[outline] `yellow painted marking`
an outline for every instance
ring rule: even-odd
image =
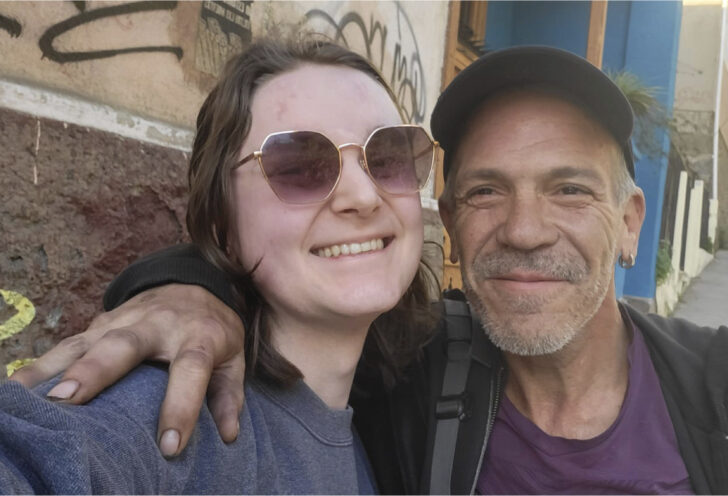
[[[3,323],[0,323],[0,341],[12,336],[20,332],[28,326],[34,318],[36,314],[34,305],[24,296],[16,292],[0,289],[0,295],[8,305],[13,307],[18,311],[15,315]]]
[[[8,378],[16,371],[21,368],[33,362],[36,358],[27,358],[15,360],[6,365],[6,370]]]

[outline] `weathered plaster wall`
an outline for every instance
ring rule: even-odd
[[[718,198],[719,202],[718,211],[717,235],[721,248],[728,248],[728,154],[726,146],[728,143],[728,67],[725,57],[721,66],[723,71],[721,93],[721,103],[719,115],[719,127],[720,131],[719,150],[718,179]],[[728,54],[728,50],[724,49],[725,54]]]
[[[35,319],[16,329],[17,333],[0,341],[0,364],[42,353],[62,337],[84,329],[90,318],[101,309],[100,297],[113,275],[140,255],[184,239],[186,156],[181,151],[145,144],[106,133],[0,109],[0,235],[0,288],[21,294],[35,306]],[[19,311],[0,299],[0,325],[4,326]]]
[[[719,143],[717,189],[718,203],[717,240],[722,248],[728,246],[728,164],[725,152],[725,147],[728,125],[728,72],[725,59],[719,65],[722,14],[720,1],[713,1],[708,4],[688,4],[684,5],[675,99],[675,117],[676,129],[673,138],[685,163],[698,177],[706,182],[706,195],[713,197],[713,139],[716,98],[716,88],[719,66],[723,72],[719,118],[720,138]]]
[[[253,39],[302,31],[322,32],[370,58],[392,85],[410,121],[427,124],[440,87],[448,4],[444,2],[155,2],[81,2],[0,2],[0,272],[0,364],[41,354],[60,338],[84,329],[101,305],[101,294],[115,273],[142,254],[185,239],[186,155],[197,110],[225,59]],[[425,214],[427,239],[442,243],[442,233],[436,211],[429,209]],[[435,268],[441,265],[440,248],[429,246]],[[423,195],[423,206],[434,207],[431,190]]]
[[[673,141],[687,166],[707,183],[711,184],[712,174],[714,111],[719,51],[721,11],[720,2],[714,4],[684,5],[683,10],[675,87],[674,114],[676,131],[673,135]]]
[[[0,2],[0,76],[14,80],[25,81],[70,93],[180,125],[192,126],[198,109],[225,60],[255,38],[304,31],[320,32],[336,38],[369,57],[391,83],[412,121],[425,122],[438,94],[443,55],[447,2],[398,3],[393,1],[377,2],[265,2],[255,1],[207,2],[51,2]]]
[[[718,184],[718,222],[716,232],[717,240],[721,249],[728,249],[728,149],[726,145],[725,135],[722,134],[719,143],[719,161]]]
[[[715,90],[717,79],[717,74],[719,51],[721,11],[720,1],[712,5],[690,4],[684,4],[681,24],[674,106],[678,109],[700,111],[713,111],[715,103]]]

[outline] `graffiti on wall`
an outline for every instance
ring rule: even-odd
[[[36,314],[35,306],[28,298],[17,292],[0,289],[0,341],[4,340],[21,332],[32,322]],[[16,370],[33,361],[33,358],[22,359],[16,360],[6,365],[6,373],[8,377]]]
[[[379,69],[394,91],[408,121],[418,123],[424,122],[427,107],[424,71],[416,36],[409,18],[399,2],[393,2],[396,14],[388,26],[374,20],[373,14],[367,23],[357,11],[346,12],[338,21],[322,9],[310,9],[306,14],[306,20],[313,24],[321,21],[334,31],[334,40],[356,50],[359,46],[363,45],[366,57]],[[393,27],[392,51],[386,50],[389,46],[390,26]],[[387,51],[391,56],[391,60],[385,62]]]
[[[60,36],[83,26],[88,25],[103,19],[119,16],[159,10],[173,10],[178,6],[176,1],[141,1],[91,9],[87,9],[87,1],[73,1],[79,13],[49,27],[39,38],[38,45],[44,57],[60,64],[108,58],[123,54],[158,52],[163,53],[172,53],[180,61],[184,53],[180,46],[151,46],[123,47],[101,50],[75,51],[62,51],[54,48],[54,41]],[[13,37],[19,37],[22,32],[22,25],[15,19],[0,14],[0,29],[7,31]]]
[[[36,315],[35,307],[30,300],[21,294],[16,292],[0,289],[0,299],[2,299],[2,307],[8,306],[13,315],[3,321],[0,318],[0,341],[8,338],[20,332],[30,324]]]
[[[377,4],[377,12],[386,11],[385,22],[375,19],[376,14],[370,14],[368,22],[360,11],[351,10],[336,18],[325,10],[318,8],[308,10],[303,17],[302,28],[330,34],[335,41],[363,54],[380,70],[394,91],[408,121],[418,123],[424,122],[427,109],[425,75],[418,43],[411,21],[399,1]],[[96,60],[130,54],[147,53],[173,54],[180,62],[185,54],[181,45],[123,46],[104,49],[65,49],[57,47],[60,36],[91,26],[103,20],[122,16],[160,11],[173,11],[179,7],[176,1],[152,0],[131,2],[92,8],[93,2],[79,1],[70,2],[75,6],[76,14],[54,23],[43,32],[37,43],[43,58],[61,64]],[[200,6],[195,44],[194,68],[213,77],[219,74],[225,62],[231,55],[244,49],[252,40],[252,24],[250,12],[254,0],[237,0],[217,1],[204,0]],[[23,36],[23,26],[18,20],[8,15],[0,14],[0,30],[15,38]]]
[[[101,19],[122,15],[159,10],[174,10],[178,2],[162,1],[140,1],[88,10],[86,8],[86,2],[73,2],[80,12],[76,15],[71,17],[48,28],[39,40],[39,45],[44,57],[59,63],[74,62],[107,58],[123,54],[157,52],[174,54],[179,61],[183,55],[182,47],[176,46],[149,46],[118,48],[105,50],[75,51],[60,51],[53,48],[53,43],[56,38],[81,26],[92,23]]]
[[[11,37],[19,37],[22,32],[22,25],[15,19],[0,14],[0,30],[3,30],[10,34]]]

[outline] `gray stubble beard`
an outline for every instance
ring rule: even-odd
[[[578,294],[574,306],[569,308],[565,318],[556,323],[557,328],[546,328],[547,323],[543,321],[541,329],[518,329],[518,316],[539,313],[540,309],[549,302],[541,296],[521,295],[510,303],[510,313],[515,317],[495,319],[488,311],[485,304],[470,282],[472,277],[481,281],[519,268],[538,271],[567,281],[573,285],[589,276],[589,268],[586,261],[582,257],[556,256],[552,253],[540,252],[523,252],[512,250],[502,250],[491,254],[477,257],[471,267],[463,267],[463,285],[465,293],[474,311],[480,318],[484,330],[494,345],[503,351],[521,356],[537,356],[551,354],[559,351],[572,341],[595,315],[607,294],[609,277],[606,272],[610,267],[602,268],[595,285]]]

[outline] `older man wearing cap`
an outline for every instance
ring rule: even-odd
[[[705,329],[683,321],[644,315],[615,299],[614,262],[627,269],[634,264],[645,205],[641,190],[636,187],[630,138],[633,124],[632,110],[621,91],[600,71],[574,54],[546,47],[518,47],[489,53],[461,72],[439,98],[432,116],[432,132],[445,151],[445,190],[439,202],[441,215],[452,241],[452,260],[460,260],[468,306],[445,299],[453,315],[424,349],[424,359],[413,365],[409,379],[387,395],[365,378],[356,378],[369,395],[357,405],[355,421],[365,443],[383,492],[488,493],[728,493],[727,328]],[[175,281],[202,285],[226,300],[227,282],[211,269],[184,269],[179,259],[203,268],[195,253],[177,252],[159,255],[133,267],[112,286],[106,300],[111,306],[148,287]],[[208,309],[205,318],[228,325],[235,318],[206,292],[192,293]],[[109,320],[91,338],[140,316],[146,303],[135,301],[128,313]],[[171,397],[167,416],[191,416],[199,405],[186,406],[180,397]],[[51,370],[69,357],[60,350],[29,371],[26,380],[43,368]],[[88,377],[87,392],[102,388],[101,380]],[[167,315],[182,322],[190,317],[181,310]],[[194,287],[170,287],[171,291],[194,292]],[[158,321],[148,332],[167,332]]]

